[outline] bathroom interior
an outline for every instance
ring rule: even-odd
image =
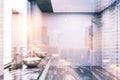
[[[10,1],[12,0],[6,1],[8,0],[1,0],[0,3],[0,43],[0,80],[120,80],[120,22],[120,0],[59,0],[61,1],[55,0],[21,0],[20,2],[16,0]]]

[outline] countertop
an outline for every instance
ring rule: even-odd
[[[47,66],[47,69],[49,67],[48,62],[49,64],[50,59],[51,58],[47,57],[43,59],[42,60],[38,66],[33,68],[29,68],[26,66],[24,64],[22,69],[13,70],[9,71],[8,69],[4,70],[4,80],[39,80],[41,75],[43,74],[44,75],[46,74],[42,72],[44,72],[44,69],[46,72],[47,70],[45,70],[46,66]]]

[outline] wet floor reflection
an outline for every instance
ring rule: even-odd
[[[88,70],[81,67],[74,67],[76,68],[70,67],[66,67],[58,68],[55,66],[51,66],[46,77],[46,80],[97,80],[97,78]]]
[[[116,79],[112,76],[112,75],[101,68],[99,67],[93,67],[92,71],[91,69],[92,68],[88,66],[84,66],[80,67],[82,66],[78,67],[63,67],[59,68],[56,66],[51,66],[49,69],[48,73],[45,80],[118,80]]]

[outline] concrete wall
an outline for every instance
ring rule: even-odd
[[[37,2],[34,6],[33,4],[33,8],[32,12],[29,12],[28,17],[28,43],[31,44],[40,44],[41,42],[41,30],[43,26],[42,25],[42,14],[40,10],[37,5]]]
[[[18,4],[18,1],[16,0],[13,1],[9,0],[10,1],[4,0],[4,9],[3,7],[4,11],[4,50],[3,48],[4,52],[4,64],[5,64],[11,61],[11,57],[12,51],[11,53],[12,49],[12,37],[14,37],[14,35],[12,35],[12,17],[13,19],[12,15],[12,11],[14,10],[19,13],[23,16],[23,20],[21,20],[21,23],[24,25],[20,26],[18,26],[24,28],[21,32],[22,38],[21,38],[23,42],[22,45],[22,47],[26,47],[27,41],[27,36],[26,38],[27,35],[26,34],[27,30],[26,32],[27,28],[26,30],[27,26],[27,0],[21,0]],[[6,59],[7,57],[7,61]]]
[[[0,3],[1,3],[0,6],[1,6],[0,9],[1,11],[0,12],[5,14],[3,15],[4,14],[0,14],[2,18],[2,21],[1,20],[0,22],[2,22],[1,26],[2,29],[0,29],[1,30],[1,34],[0,35],[2,35],[3,38],[0,38],[3,40],[1,40],[2,42],[0,43],[4,45],[0,47],[3,47],[1,48],[0,49],[2,49],[2,52],[0,52],[2,55],[3,56],[0,56],[1,57],[5,56],[4,57],[3,59],[5,59],[1,62],[0,63],[4,62],[4,64],[6,64],[11,61],[12,47],[12,37],[14,37],[14,35],[12,35],[12,11],[15,10],[20,13],[23,17],[22,24],[23,22],[23,26],[18,26],[24,28],[21,33],[22,34],[22,38],[23,44],[22,42],[22,47],[26,47],[27,45],[26,46],[27,42],[26,32],[27,24],[27,0],[21,0],[18,4],[18,1],[16,0],[1,0]],[[1,67],[2,67],[4,66],[0,66]],[[3,74],[2,72],[1,74]],[[1,69],[3,68],[0,68]]]
[[[4,20],[3,22],[4,18],[3,16],[4,16],[3,10],[4,12],[3,8],[4,10],[4,7],[3,0],[0,0],[0,75],[4,74],[3,73],[3,38],[4,26],[3,28]]]

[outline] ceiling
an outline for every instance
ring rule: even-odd
[[[46,12],[49,13],[47,12],[52,13],[83,13],[81,12],[86,13],[96,12],[95,8],[97,8],[94,6],[100,4],[101,5],[100,1],[101,2],[105,1],[103,0],[36,0],[37,3],[39,7],[42,12]],[[110,0],[106,0],[109,2],[110,2]],[[101,9],[98,10],[100,11]],[[100,8],[100,6],[98,7]]]
[[[92,10],[92,0],[51,0],[52,5],[54,13],[55,12],[91,12]]]
[[[36,1],[38,5],[38,6],[42,12],[54,12],[52,7],[51,0],[36,0]]]

